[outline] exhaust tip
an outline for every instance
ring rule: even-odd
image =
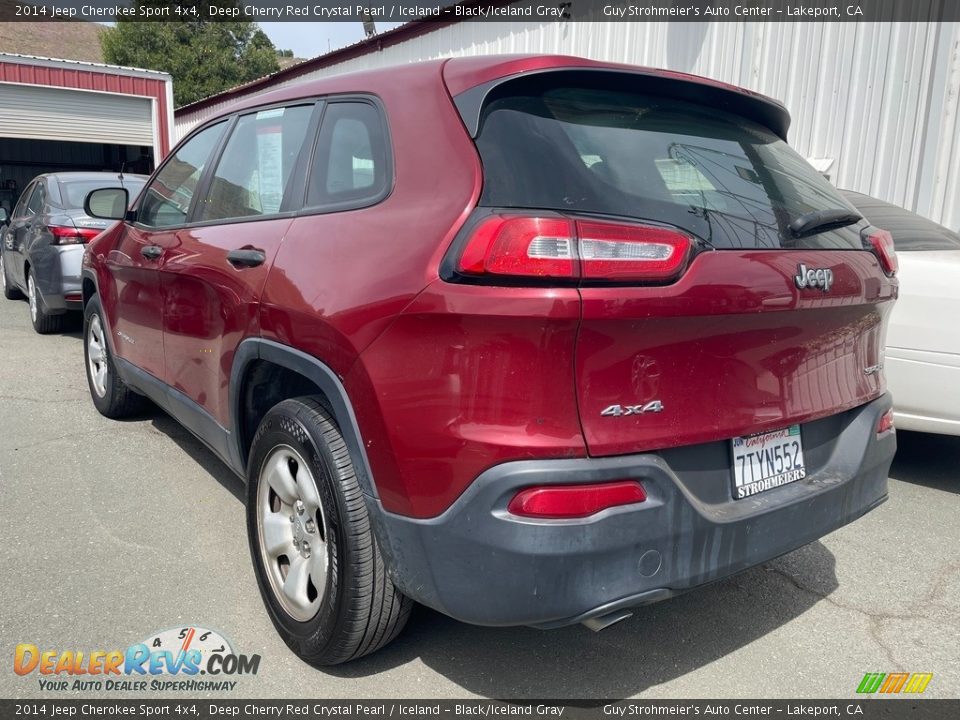
[[[581,622],[584,626],[595,632],[599,632],[614,624],[631,617],[633,613],[627,610],[619,610],[607,614],[592,618],[587,619]]]

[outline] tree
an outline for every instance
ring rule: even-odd
[[[243,20],[214,22],[207,19],[206,2],[198,2],[196,14],[186,16],[184,20],[141,22],[118,19],[116,25],[101,32],[101,43],[106,63],[151,69],[169,73],[173,79],[174,100],[177,107],[185,105],[279,70],[276,47],[255,23]],[[185,7],[186,3],[169,3],[162,0],[141,0],[138,5]],[[171,9],[169,17],[174,17],[175,10]]]

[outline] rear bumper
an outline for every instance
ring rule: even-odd
[[[82,289],[81,268],[85,245],[78,245],[44,246],[36,250],[31,256],[31,266],[35,273],[35,279],[46,312],[56,314],[71,310],[82,310]]]
[[[621,608],[646,604],[722,578],[805,545],[863,515],[886,499],[888,470],[896,448],[895,434],[875,435],[878,419],[892,405],[888,395],[853,410],[805,425],[802,430],[808,477],[738,502],[732,499],[728,443],[712,443],[657,453],[594,459],[526,461],[502,464],[485,471],[444,514],[431,519],[414,519],[385,512],[374,499],[368,498],[380,544],[395,584],[411,598],[464,622],[490,626],[529,625],[556,627],[597,617]],[[649,497],[643,504],[612,509],[583,520],[537,521],[509,515],[505,506],[523,486],[625,479],[640,479]]]

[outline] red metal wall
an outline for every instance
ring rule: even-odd
[[[150,97],[156,99],[159,146],[155,148],[154,161],[157,165],[170,150],[170,129],[169,124],[172,110],[169,106],[166,88],[167,81],[113,73],[108,68],[60,67],[0,62],[0,81],[117,93]]]

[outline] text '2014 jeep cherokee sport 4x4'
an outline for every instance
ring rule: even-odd
[[[132,413],[146,395],[180,421],[247,481],[249,545],[266,608],[286,642],[307,661],[332,665],[372,652],[397,635],[414,600],[461,620],[482,625],[605,626],[632,608],[708,583],[804,545],[866,513],[884,500],[895,438],[881,371],[885,321],[897,293],[895,256],[888,234],[869,226],[784,140],[790,119],[781,104],[750,92],[691,76],[561,57],[489,57],[430,62],[303,83],[242,103],[193,131],[161,166],[129,212],[122,190],[95,191],[86,201],[90,213],[124,219],[91,243],[84,260],[85,358],[93,402],[109,418]]]

